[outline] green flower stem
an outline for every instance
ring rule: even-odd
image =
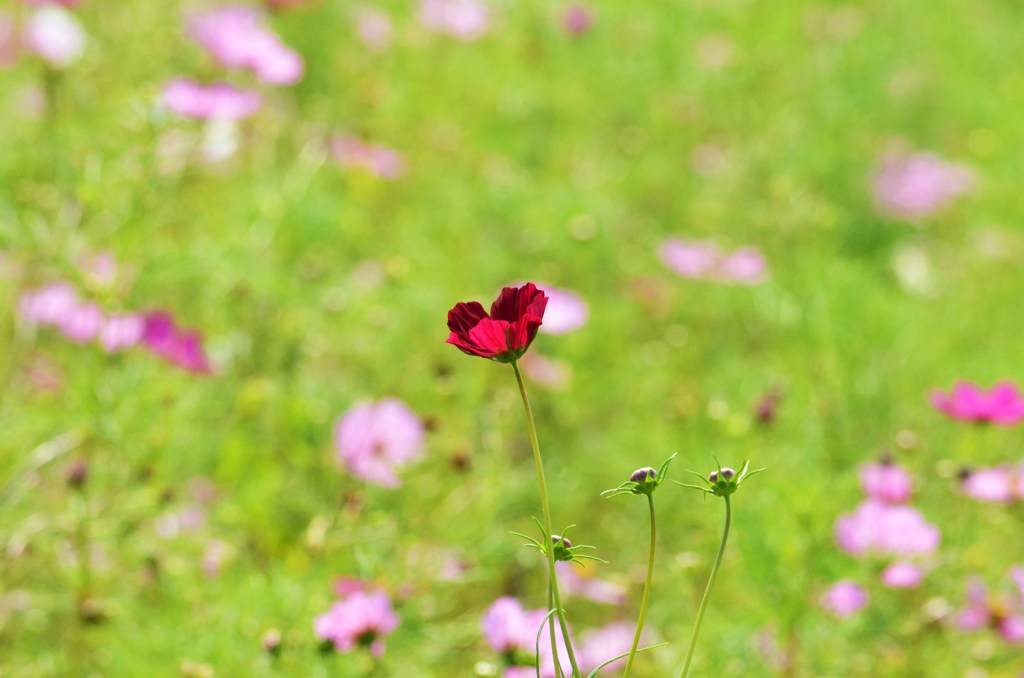
[[[633,642],[622,678],[628,678],[638,647],[645,618],[652,583],[656,544],[656,524],[653,500],[653,491],[646,494],[648,500],[650,516],[650,543],[648,564],[645,583],[639,616]]]
[[[553,653],[553,660],[556,678],[564,678],[564,675],[557,652]],[[556,648],[555,622],[553,617],[549,617],[549,622],[550,640],[552,648]],[[553,590],[549,581],[548,592],[548,598],[547,609],[550,610],[554,609],[554,601]]]
[[[722,560],[728,536],[731,520],[731,510],[730,497],[726,494],[724,498],[726,506],[726,519],[721,543],[698,612],[684,665],[681,674],[681,678],[686,678],[690,667],[701,625],[707,606],[708,600]]]
[[[552,526],[547,488],[539,445],[533,415],[521,373],[516,362],[511,363],[514,370],[525,411],[539,483],[544,524],[546,544],[545,544],[549,568],[549,584],[554,603],[554,607],[572,669],[572,678],[580,678],[581,675],[573,649],[561,603],[556,574],[554,552],[551,542]],[[557,658],[557,645],[553,641],[552,654]]]

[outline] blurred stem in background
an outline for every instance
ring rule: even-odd
[[[629,656],[624,671],[623,678],[628,678],[637,651],[646,614],[650,591],[652,583],[656,544],[656,526],[655,511],[653,501],[653,493],[646,494],[649,503],[650,523],[650,542],[647,572],[637,625]]]
[[[688,674],[700,629],[712,588],[722,561],[731,522],[731,509],[730,498],[726,494],[724,498],[726,506],[726,518],[721,542],[698,612],[682,672],[680,678],[685,678]]]
[[[572,677],[577,678],[581,676],[568,631],[557,582],[554,551],[552,543],[552,527],[547,488],[537,434],[532,411],[518,364],[514,360],[511,364],[515,374],[525,411],[538,478],[543,515],[545,533],[544,538],[545,552],[547,556],[549,573],[549,585],[554,604],[555,614],[562,632],[563,640],[572,669]],[[554,636],[553,621],[552,623],[552,653],[557,667],[558,648]]]

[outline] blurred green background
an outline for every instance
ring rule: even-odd
[[[227,74],[186,37],[185,18],[200,3],[86,0],[75,10],[89,39],[82,60],[58,72],[27,54],[0,74],[0,501],[0,676],[223,676],[493,676],[500,661],[479,632],[482,612],[501,594],[544,607],[544,563],[508,531],[530,532],[539,507],[525,424],[510,368],[466,357],[445,343],[445,313],[458,300],[490,300],[511,281],[538,280],[578,293],[590,306],[589,322],[569,335],[540,335],[532,350],[563,362],[572,378],[558,390],[530,383],[557,526],[575,522],[574,536],[609,561],[595,575],[631,586],[623,609],[572,597],[568,615],[578,631],[636,615],[646,553],[646,508],[640,498],[601,499],[598,493],[677,452],[676,472],[752,460],[768,469],[736,496],[733,536],[705,624],[694,673],[700,676],[1019,676],[1024,660],[994,633],[963,633],[950,622],[975,572],[995,587],[1024,556],[1022,507],[979,504],[956,493],[957,466],[1020,461],[1020,432],[950,423],[928,405],[927,392],[965,378],[983,384],[1018,376],[1024,352],[1022,195],[1024,6],[1006,0],[819,2],[589,0],[594,26],[576,36],[561,27],[566,4],[529,0],[493,2],[487,34],[470,42],[426,29],[412,0],[377,2],[394,24],[390,47],[374,51],[359,41],[353,4],[326,0],[272,13],[265,20],[305,60],[305,76],[293,87],[264,88],[265,108],[238,126],[239,148],[228,160],[206,164],[197,153],[205,123],[175,117],[158,104],[163,83],[180,76],[253,85],[251,75]],[[119,284],[103,302],[127,309],[163,308],[203,335],[215,373],[195,376],[134,350],[112,356],[18,321],[18,296],[57,279],[90,289],[79,262],[107,251],[119,262]],[[924,584],[911,592],[883,589],[872,562],[856,560],[835,547],[832,523],[862,500],[855,470],[886,447],[915,476],[915,506],[944,533]],[[676,676],[720,534],[722,504],[667,484],[657,495],[661,541],[649,627],[671,644],[637,660],[636,676]],[[397,396],[429,424],[423,459],[403,471],[400,490],[371,486],[345,472],[335,459],[331,424],[355,402]],[[887,216],[872,199],[871,174],[894,146],[928,151],[972,169],[971,192],[922,219]],[[376,668],[365,654],[322,652],[311,623],[330,606],[334,576],[360,576],[391,592],[401,622]],[[658,246],[669,236],[760,248],[768,261],[769,280],[753,287],[679,277],[658,259]],[[399,150],[407,170],[393,182],[334,162],[327,141],[344,132]],[[819,608],[820,593],[839,578],[855,578],[872,592],[868,609],[840,621]],[[771,389],[782,394],[773,422],[760,424],[753,409]],[[76,458],[90,464],[84,489],[69,488],[64,477]],[[470,565],[455,579],[438,578],[450,556]],[[195,529],[167,529],[191,510],[205,517]],[[260,648],[269,628],[283,634],[276,656]],[[167,149],[181,140],[193,150],[180,158]]]

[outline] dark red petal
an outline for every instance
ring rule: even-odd
[[[528,314],[520,318],[517,322],[512,325],[512,330],[510,338],[510,348],[520,354],[527,349],[534,339],[542,322],[541,318]]]
[[[546,295],[532,283],[527,283],[520,287],[504,287],[491,307],[491,317],[498,320],[504,320],[513,323],[526,313],[532,304],[539,304],[539,313],[535,313],[538,317],[542,317],[546,302]]]
[[[470,330],[478,324],[483,319],[488,317],[486,312],[480,303],[476,301],[469,302],[460,302],[448,312],[448,326],[451,331],[455,332],[467,337]]]
[[[480,350],[475,344],[468,340],[468,336],[464,337],[456,332],[452,332],[446,342],[455,346],[468,355],[489,358],[491,355]]]
[[[509,352],[508,337],[511,325],[505,321],[485,318],[469,332],[469,339],[480,351],[479,355],[487,357],[493,357]]]

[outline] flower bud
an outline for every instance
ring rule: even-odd
[[[88,475],[88,466],[84,460],[79,459],[71,463],[67,469],[65,478],[68,486],[74,489],[79,489],[84,485]]]
[[[565,548],[572,548],[572,542],[567,538],[563,537],[560,535],[552,535],[551,540],[553,545],[557,547],[561,546]]]
[[[721,469],[721,474],[723,479],[727,481],[731,479],[735,476],[735,471],[732,469],[727,467]],[[712,471],[708,478],[711,483],[718,483],[719,477],[719,471]]]
[[[650,467],[644,467],[634,471],[630,477],[630,482],[641,483],[647,482],[648,478],[653,479],[657,478],[658,474],[654,468]]]
[[[279,652],[282,638],[279,630],[275,628],[270,628],[261,636],[261,645],[264,651],[269,654],[275,655]]]

